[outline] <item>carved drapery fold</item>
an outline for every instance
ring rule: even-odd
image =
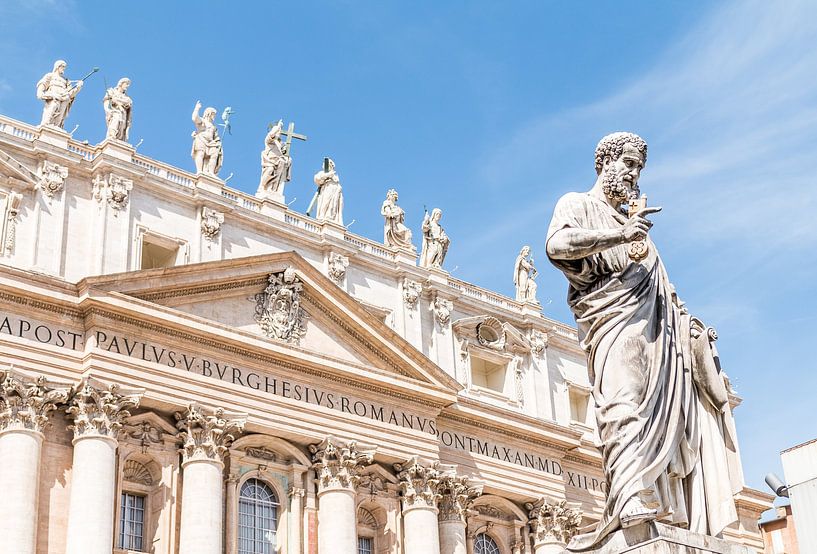
[[[73,430],[75,439],[92,436],[105,437],[116,439],[125,419],[130,416],[128,409],[138,407],[141,397],[144,391],[140,389],[124,389],[116,384],[107,384],[87,377],[80,385],[72,399],[67,411],[74,423],[68,428]]]
[[[345,489],[354,491],[358,483],[360,470],[365,466],[372,463],[376,447],[364,446],[352,441],[346,444],[330,436],[317,445],[310,445],[309,449],[312,454],[313,468],[316,472],[319,488],[319,493],[335,489]]]
[[[14,369],[0,371],[0,432],[12,430],[28,430],[38,432],[42,432],[48,424],[49,413],[56,408],[57,404],[66,402],[72,392],[69,386],[61,386],[48,382],[43,376],[33,377]]]
[[[246,415],[227,412],[220,408],[209,410],[192,402],[184,413],[175,412],[176,424],[182,444],[181,450],[184,463],[201,460],[223,463],[224,455],[237,434],[242,433],[246,420]]]
[[[440,491],[441,480],[454,474],[454,466],[444,465],[437,461],[425,464],[420,461],[417,456],[413,456],[403,463],[394,464],[403,498],[404,508],[421,507],[430,507],[435,508],[441,496]]]
[[[440,479],[439,488],[440,497],[439,502],[439,521],[458,520],[465,523],[466,514],[470,506],[475,499],[482,494],[483,483],[472,481],[467,477],[452,475],[445,475]]]
[[[533,503],[526,503],[525,507],[529,512],[531,529],[533,530],[535,542],[556,541],[567,544],[577,533],[582,520],[582,514],[579,509],[571,506],[565,501],[554,501],[547,498],[542,498]]]

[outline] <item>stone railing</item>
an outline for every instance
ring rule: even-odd
[[[135,165],[144,169],[150,174],[154,175],[172,182],[178,185],[191,188],[195,187],[195,176],[166,164],[157,161],[138,154],[134,154],[132,160]]]
[[[349,233],[345,233],[344,238],[345,242],[349,243],[362,251],[387,260],[392,261],[395,259],[395,254],[384,245],[363,237]]]
[[[313,234],[321,234],[321,229],[320,225],[316,224],[314,220],[304,215],[295,212],[287,211],[285,215],[285,222]]]
[[[24,140],[32,141],[36,138],[37,134],[36,128],[9,118],[0,116],[0,131]]]
[[[502,308],[514,311],[521,311],[523,304],[512,299],[494,292],[454,278],[449,276],[447,279],[448,286],[457,290],[465,296],[489,303]]]
[[[261,211],[261,202],[253,196],[238,190],[234,189],[223,188],[221,193],[223,197],[228,199],[238,205],[252,211],[259,212]]]

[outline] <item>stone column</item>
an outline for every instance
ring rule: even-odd
[[[397,473],[402,494],[402,506],[404,541],[404,554],[440,554],[440,545],[437,503],[441,496],[439,492],[441,478],[454,475],[454,466],[445,466],[437,462],[422,464],[415,455],[403,464],[395,464],[394,468]]]
[[[568,542],[577,532],[582,520],[582,514],[577,507],[570,506],[566,501],[553,501],[547,498],[542,498],[533,503],[526,503],[525,508],[529,511],[530,523],[534,536],[534,554],[559,554],[563,552]]]
[[[439,503],[440,554],[468,554],[466,532],[466,516],[468,508],[475,498],[482,493],[483,483],[469,482],[469,478],[452,475],[446,475],[440,480],[439,491],[441,495]]]
[[[207,410],[194,403],[189,405],[185,413],[175,413],[180,438],[183,442],[182,451],[182,473],[183,477],[181,512],[179,554],[223,554],[224,512],[223,458],[236,433],[242,432],[247,415],[228,413],[221,409]]]
[[[303,530],[302,522],[303,520],[303,499],[306,491],[302,488],[290,486],[288,493],[290,500],[290,523],[291,527],[288,553],[295,554],[302,554]]]
[[[318,444],[310,446],[318,488],[318,554],[357,554],[355,490],[359,477],[359,469],[373,462],[375,447],[365,447],[353,441],[345,444],[332,437],[328,437]]]
[[[35,378],[17,370],[0,371],[0,462],[2,466],[0,473],[0,490],[2,494],[0,505],[0,554],[35,554],[36,542],[39,475],[43,430],[48,423],[49,413],[60,403],[67,401],[70,391],[69,387],[48,383],[43,377]]]
[[[85,378],[72,400],[67,412],[73,419],[73,458],[66,544],[66,554],[110,554],[113,547],[113,539],[116,485],[116,460],[117,438],[123,420],[129,416],[128,408],[138,406],[143,390],[121,389],[117,384],[106,384],[92,378]]]

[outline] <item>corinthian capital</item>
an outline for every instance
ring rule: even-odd
[[[317,475],[319,487],[319,493],[335,489],[343,489],[354,491],[359,479],[359,472],[363,467],[372,463],[376,447],[360,445],[354,441],[344,443],[335,438],[330,436],[317,445],[310,445],[309,449],[312,454],[313,468]]]
[[[441,496],[440,491],[441,480],[446,477],[454,475],[454,466],[441,464],[437,461],[425,464],[420,462],[417,456],[413,456],[403,463],[393,465],[399,480],[399,484],[403,497],[404,509],[415,507],[436,507],[437,503]]]
[[[70,403],[67,412],[74,422],[69,428],[73,430],[75,439],[91,436],[106,437],[116,439],[125,419],[131,415],[128,409],[138,407],[144,389],[124,389],[116,384],[107,384],[90,377],[84,379],[80,384]]]
[[[213,410],[208,410],[192,402],[184,413],[176,413],[175,417],[177,421],[176,427],[180,430],[179,436],[183,443],[182,448],[183,462],[202,460],[213,461],[222,463],[224,455],[230,445],[235,439],[235,435],[243,431],[247,416],[243,414],[229,413],[220,408]]]
[[[467,477],[452,475],[443,475],[439,484],[439,492],[441,496],[439,502],[439,517],[440,521],[461,520],[464,524],[467,511],[474,499],[482,494],[483,482],[472,481]]]
[[[546,498],[542,498],[533,503],[526,503],[525,508],[529,511],[530,523],[533,530],[536,543],[552,541],[557,541],[566,544],[577,533],[582,520],[582,514],[580,510],[571,506],[564,500],[556,502]]]
[[[15,430],[28,430],[38,432],[42,432],[47,425],[49,413],[56,408],[56,404],[67,401],[70,394],[70,386],[51,383],[42,376],[32,376],[12,368],[0,372],[0,432]]]

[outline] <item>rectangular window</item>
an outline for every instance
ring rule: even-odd
[[[178,256],[178,245],[160,244],[153,242],[147,237],[143,237],[141,264],[141,269],[148,269],[174,267]]]
[[[119,547],[128,550],[143,551],[144,520],[145,506],[145,497],[125,492],[121,494],[120,526]]]
[[[503,393],[505,387],[506,365],[494,362],[472,355],[471,356],[471,379],[472,385],[497,392]]]
[[[587,415],[589,399],[589,394],[584,391],[571,388],[569,391],[570,407],[571,420],[583,424],[587,424]]]
[[[358,554],[373,554],[373,539],[369,537],[358,537]]]

